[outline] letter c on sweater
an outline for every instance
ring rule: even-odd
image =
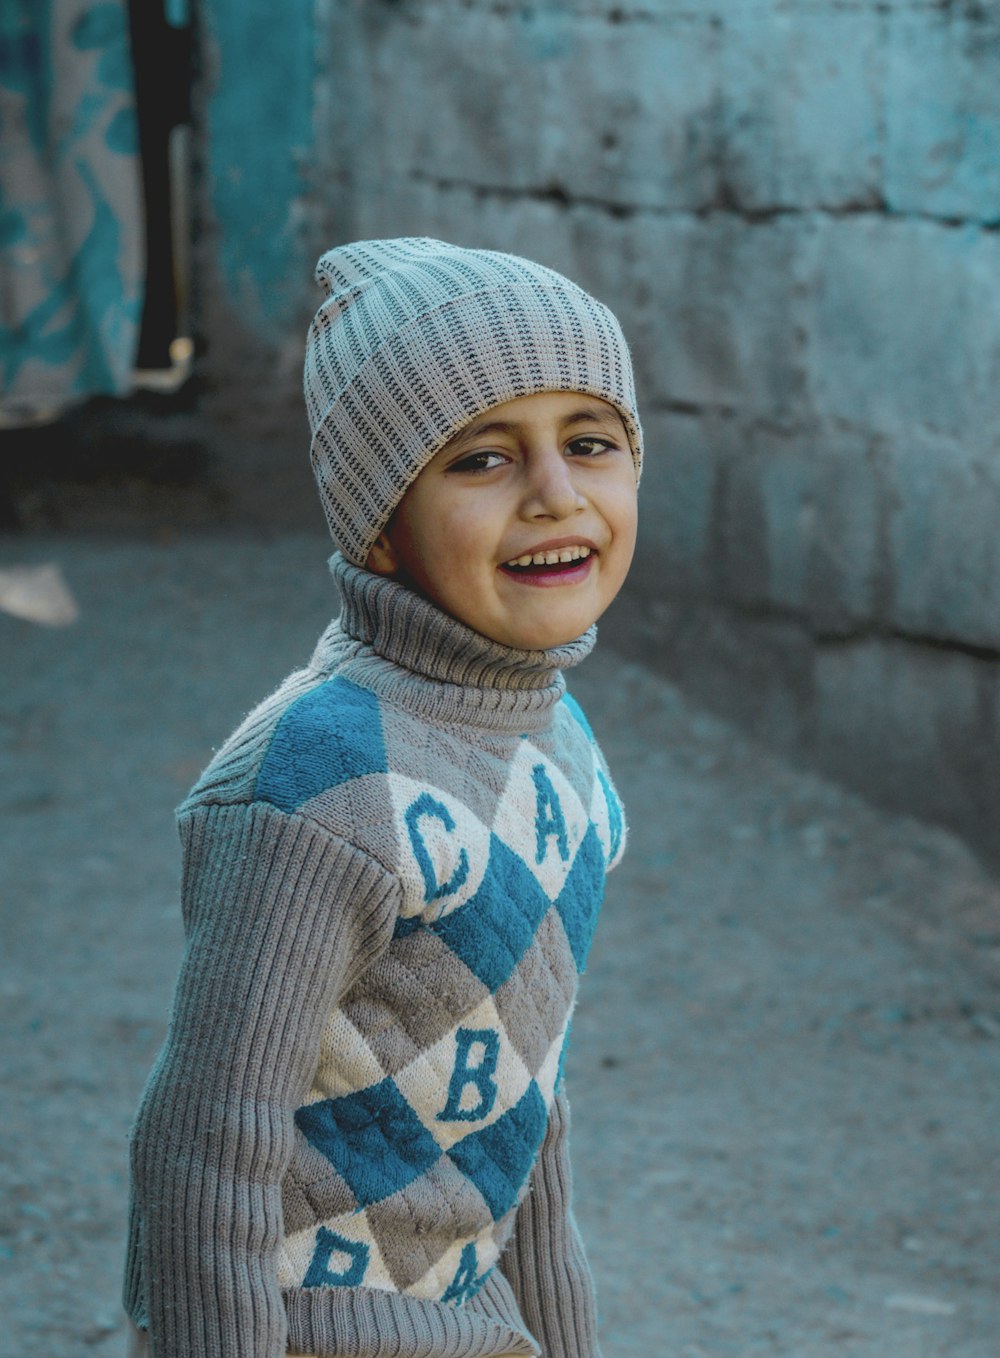
[[[435,866],[420,827],[421,819],[432,818],[440,822],[450,834],[456,827],[454,819],[446,806],[425,791],[406,809],[405,818],[413,851],[422,874],[425,888],[425,899],[427,903],[455,893],[467,880],[469,869],[469,860],[464,847],[460,851],[458,861],[450,877],[443,884],[438,881]]]

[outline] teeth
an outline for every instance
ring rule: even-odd
[[[533,565],[550,565],[566,563],[584,559],[591,554],[591,548],[583,546],[571,546],[565,548],[523,555],[506,563],[508,566],[527,567]]]

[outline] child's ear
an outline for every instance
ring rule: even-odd
[[[397,573],[399,565],[398,556],[387,532],[383,530],[369,552],[366,562],[366,568],[374,573],[385,576],[391,576]]]

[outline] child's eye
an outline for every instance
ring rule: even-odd
[[[573,455],[587,457],[595,456],[615,448],[616,444],[612,440],[595,436],[585,436],[573,440],[567,447]]]
[[[483,472],[491,470],[505,463],[507,459],[504,455],[496,451],[485,450],[472,453],[460,458],[448,467],[448,472]]]

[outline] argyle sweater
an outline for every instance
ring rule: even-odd
[[[504,1353],[590,1358],[598,1354],[591,1280],[570,1209],[567,1105],[560,1072],[570,1017],[609,867],[624,848],[622,810],[586,720],[565,691],[561,670],[590,651],[594,634],[549,652],[512,651],[471,631],[408,590],[334,557],[332,565],[344,606],[310,661],[247,718],[216,756],[178,812],[184,854],[182,901],[187,942],[167,1038],[149,1079],[132,1136],[132,1189],[124,1303],[133,1320],[150,1334],[153,1358],[277,1358],[287,1352],[360,1358],[483,1358]]]

